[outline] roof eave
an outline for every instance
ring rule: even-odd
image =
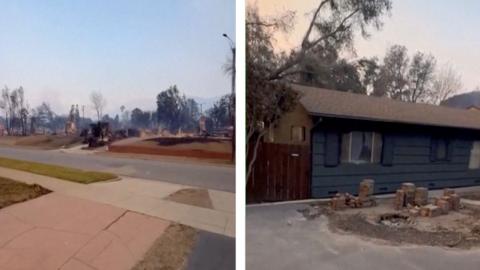
[[[469,130],[480,131],[480,126],[476,128],[472,127],[459,126],[447,125],[443,125],[432,123],[427,123],[408,121],[404,121],[392,120],[377,118],[366,117],[356,116],[344,115],[332,114],[313,112],[307,110],[308,114],[312,116],[326,117],[331,118],[337,118],[354,120],[369,121],[387,123],[393,123],[411,125],[416,125],[425,126],[450,128],[461,129],[465,129]]]

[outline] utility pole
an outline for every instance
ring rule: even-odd
[[[235,91],[236,69],[236,49],[235,44],[231,38],[225,33],[222,35],[229,40],[229,43],[232,54],[232,68],[231,66],[232,72],[231,92],[230,99],[229,114],[233,130],[232,135],[232,155],[231,159],[234,163],[235,161],[235,129],[236,131],[235,125],[235,121],[234,114],[231,110],[235,110],[234,101]]]

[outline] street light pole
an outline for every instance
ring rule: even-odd
[[[233,100],[235,95],[236,65],[236,49],[235,44],[231,38],[226,34],[224,32],[223,36],[229,40],[229,43],[232,54],[232,65],[231,70],[232,68],[232,74],[231,91],[229,111],[231,123],[233,129],[232,138],[232,155],[231,160],[235,162],[235,129],[236,131],[235,124],[234,114],[233,114],[232,110],[234,110],[234,100]]]

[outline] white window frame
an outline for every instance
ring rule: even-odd
[[[354,130],[356,131],[351,131],[347,133],[342,134],[342,141],[345,137],[345,135],[348,136],[348,159],[346,160],[342,157],[340,158],[341,162],[341,163],[354,164],[376,164],[381,162],[381,157],[382,149],[376,154],[381,155],[376,158],[375,156],[376,152],[375,149],[376,143],[378,143],[379,142],[375,140],[376,136],[378,138],[382,138],[382,134],[377,132],[367,131],[362,131]],[[352,135],[354,132],[367,133],[372,133],[371,137],[372,139],[371,143],[370,158],[369,162],[362,163],[358,162],[352,161]],[[379,146],[383,147],[383,140],[380,141],[381,145]],[[341,156],[344,152],[342,148],[341,154]],[[342,142],[342,147],[343,145],[343,140]]]
[[[480,141],[474,141],[471,148],[469,160],[469,169],[473,170],[476,169],[480,169]]]

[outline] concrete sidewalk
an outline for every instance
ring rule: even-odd
[[[213,205],[213,209],[209,209],[170,201],[164,199],[169,195],[179,190],[193,187],[155,181],[124,177],[120,181],[102,182],[86,185],[53,178],[5,168],[0,168],[0,176],[27,183],[36,183],[46,188],[59,193],[89,200],[108,204],[125,209],[157,217],[190,226],[199,229],[232,237],[235,237],[235,193],[208,190]]]
[[[10,206],[0,210],[0,268],[6,270],[56,269],[67,270],[116,269],[116,270],[131,269],[144,255],[157,238],[161,236],[170,223],[161,219],[125,210],[120,208],[56,193],[51,193],[35,199]]]

